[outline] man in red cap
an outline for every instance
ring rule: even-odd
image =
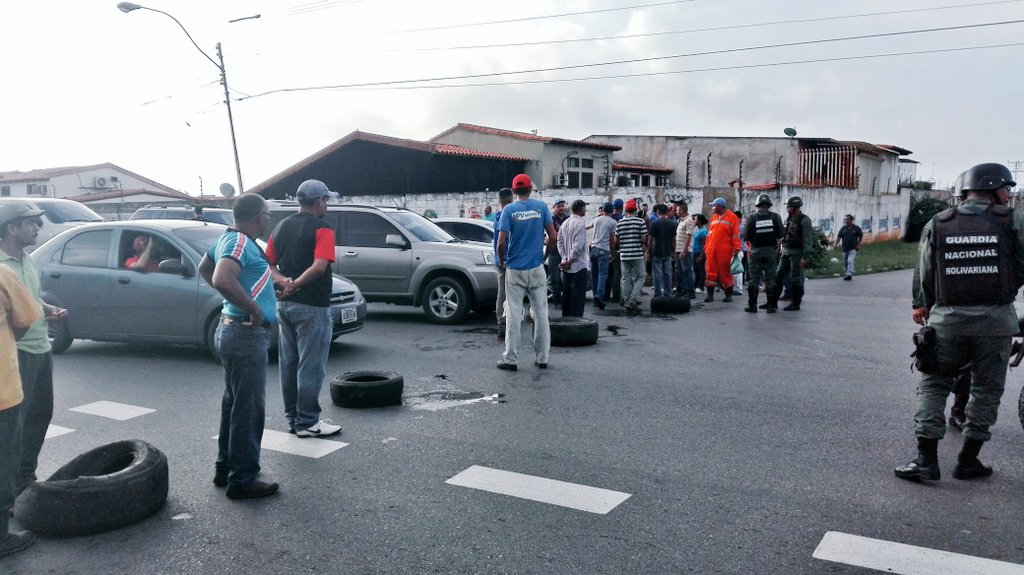
[[[497,228],[498,236],[496,257],[499,268],[506,271],[506,300],[508,306],[506,336],[506,348],[498,368],[507,371],[517,371],[524,297],[528,296],[534,316],[534,333],[533,340],[536,357],[535,364],[540,368],[547,368],[550,345],[550,337],[547,298],[547,280],[543,265],[545,258],[555,250],[556,234],[549,209],[543,201],[530,199],[533,183],[526,174],[519,174],[513,179],[512,188],[518,200],[503,209]]]
[[[733,257],[740,252],[741,246],[739,236],[739,221],[735,214],[726,208],[726,200],[722,198],[717,198],[709,204],[713,207],[713,215],[709,223],[709,233],[704,247],[706,259],[706,279],[707,293],[704,302],[712,302],[716,283],[725,293],[724,302],[732,302],[734,281],[730,268]]]
[[[613,243],[613,249],[618,251],[621,270],[621,294],[626,310],[635,313],[641,312],[640,298],[645,276],[645,262],[647,255],[647,227],[644,219],[637,216],[637,200],[631,199],[625,203],[626,216],[617,223]]]

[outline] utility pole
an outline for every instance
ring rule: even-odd
[[[1021,170],[1024,165],[1024,161],[1017,160],[1019,161],[1007,161],[1007,163],[1011,168],[1014,177],[1014,181],[1018,181],[1018,174]],[[1012,202],[1015,209],[1018,206],[1020,198],[1019,192],[1013,195]]]

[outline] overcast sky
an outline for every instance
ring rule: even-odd
[[[787,126],[804,136],[893,144],[912,150],[920,178],[946,183],[975,162],[1024,160],[1023,45],[839,61],[793,62],[1024,43],[1024,23],[768,48],[763,46],[1024,19],[1024,1],[936,0],[695,0],[676,2],[652,0],[439,0],[148,0],[144,5],[172,13],[214,60],[216,42],[223,42],[244,184],[251,187],[356,129],[423,141],[461,121],[578,140],[592,134],[629,134],[780,137]],[[154,11],[119,12],[115,0],[51,0],[0,3],[4,87],[0,171],[111,162],[189,194],[215,193],[220,183],[236,181],[225,106],[217,68],[197,51],[172,20]],[[490,74],[578,66],[535,73],[310,91],[306,88]],[[228,23],[258,13],[261,18]]]

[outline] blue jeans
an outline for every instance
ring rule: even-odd
[[[592,283],[593,294],[596,299],[604,301],[605,297],[605,289],[608,279],[610,251],[602,248],[591,247],[590,252]]]
[[[517,365],[521,335],[521,325],[524,313],[523,300],[528,296],[534,316],[534,327],[533,342],[537,363],[547,363],[550,351],[550,335],[549,310],[546,298],[546,281],[545,272],[542,266],[528,270],[506,269],[506,283],[507,323],[505,343],[506,348],[502,358],[503,363]]]
[[[695,294],[695,281],[693,267],[693,254],[689,252],[678,254],[677,264],[678,266],[678,283],[681,294],[685,297],[693,298]]]
[[[321,408],[318,400],[326,374],[326,366],[329,353],[333,323],[329,307],[321,307],[281,300],[277,306],[279,329],[278,353],[280,378],[286,419],[291,428],[302,429],[315,425],[319,421]]]
[[[858,250],[850,250],[844,252],[845,272],[845,276],[854,276],[855,261],[858,254]]]
[[[217,344],[225,374],[225,392],[222,400],[220,429],[216,466],[217,470],[227,470],[229,485],[247,487],[255,481],[260,470],[260,448],[265,418],[265,391],[267,356],[269,345],[268,330],[263,327],[243,326],[239,320],[227,325],[222,318],[217,330]]]
[[[670,295],[672,288],[672,260],[671,256],[658,256],[652,258],[652,268],[654,288],[654,295]]]

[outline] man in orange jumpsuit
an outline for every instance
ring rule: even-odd
[[[739,231],[739,221],[736,215],[726,208],[726,200],[722,198],[717,198],[710,204],[713,208],[713,214],[709,223],[709,232],[704,248],[706,256],[706,279],[707,293],[704,302],[712,302],[716,283],[725,293],[724,302],[731,302],[734,284],[730,269],[733,257],[741,250]]]

